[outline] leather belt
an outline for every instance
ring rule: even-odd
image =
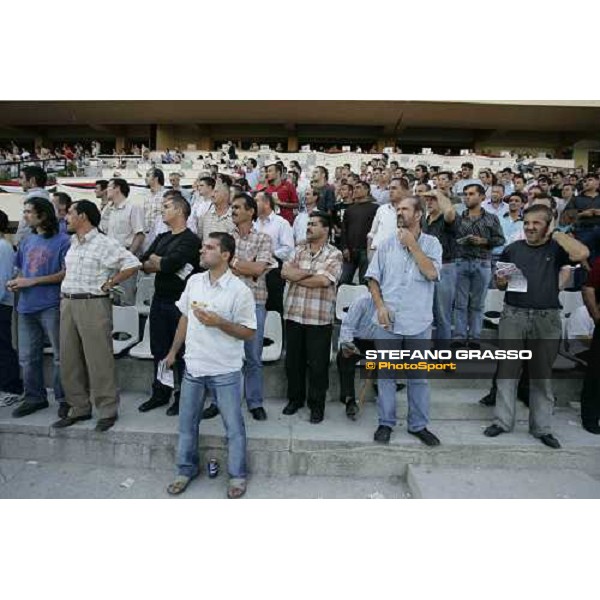
[[[64,299],[97,299],[108,298],[109,294],[99,295],[87,293],[78,293],[74,294],[62,293],[61,296]]]

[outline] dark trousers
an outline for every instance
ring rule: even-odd
[[[277,258],[278,268],[269,270],[266,275],[266,283],[268,296],[266,303],[266,311],[275,311],[282,315],[283,313],[283,299],[285,283],[281,276],[281,267],[283,263]]]
[[[529,401],[530,385],[529,378],[529,368],[527,362],[523,360],[522,368],[517,387],[517,398],[527,404]],[[497,365],[492,382],[490,393],[495,401],[497,392],[497,378],[499,365]]]
[[[159,299],[154,295],[149,313],[150,325],[150,346],[154,361],[153,398],[169,400],[173,390],[160,382],[157,378],[158,363],[167,356],[173,342],[181,314],[173,302]],[[183,377],[185,367],[183,359],[183,347],[177,358],[174,368],[175,390],[175,399],[179,400],[181,382]]]
[[[17,354],[12,345],[12,307],[4,304],[0,304],[0,391],[17,394],[23,393],[23,385],[19,373],[19,364]]]
[[[288,401],[301,406],[305,404],[307,398],[306,391],[306,382],[307,374],[309,379],[308,392],[308,407],[313,411],[324,413],[325,399],[329,384],[329,368],[331,348],[332,325],[304,325],[287,319],[285,323],[286,339],[286,352],[285,365],[288,382]]]
[[[360,355],[353,354],[349,357],[345,357],[341,349],[338,352],[336,359],[340,383],[340,399],[344,400],[347,398],[355,398],[355,371],[356,363],[361,359]],[[360,351],[363,356],[368,349],[375,349],[374,341],[354,338],[353,342]]]
[[[351,285],[353,281],[356,270],[358,269],[359,281],[359,285],[365,285],[365,276],[369,263],[366,249],[349,249],[350,259],[351,260],[343,262],[343,269],[339,284],[346,284]]]
[[[588,356],[588,363],[581,396],[581,412],[582,422],[597,425],[600,418],[600,325],[596,324],[593,335],[592,344]]]

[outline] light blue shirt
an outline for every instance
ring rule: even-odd
[[[6,283],[14,277],[15,253],[12,246],[6,239],[0,238],[0,304],[11,306],[13,306],[13,294],[6,289]]]
[[[509,240],[517,233],[523,231],[523,226],[524,224],[522,219],[515,221],[513,221],[508,212],[501,217],[499,215],[499,220],[501,225],[504,237],[507,243],[501,246],[493,248],[492,253],[493,256],[500,256],[505,247],[510,243]]]
[[[352,342],[354,338],[369,340],[375,339],[377,335],[377,328],[373,321],[376,316],[375,305],[370,295],[366,295],[355,299],[350,305],[347,312],[343,317],[339,337],[339,344],[346,342]]]
[[[433,319],[433,301],[435,282],[427,279],[421,272],[413,256],[399,241],[397,234],[381,242],[364,276],[379,282],[384,303],[393,316],[393,333],[401,335],[417,335],[431,326]],[[422,232],[417,240],[424,254],[433,261],[437,272],[437,280],[439,280],[442,263],[442,247],[438,239]],[[373,322],[378,325],[376,312]]]

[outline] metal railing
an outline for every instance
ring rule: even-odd
[[[65,158],[53,158],[51,159],[30,159],[19,161],[15,161],[0,163],[0,179],[19,179],[22,169],[27,166],[40,166],[49,174],[53,174],[63,172],[67,172],[67,165],[70,161]]]

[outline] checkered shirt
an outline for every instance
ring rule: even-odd
[[[230,206],[224,215],[217,215],[215,206],[213,203],[208,211],[198,220],[198,235],[203,241],[208,238],[209,234],[215,232],[224,232],[234,234],[235,226],[232,220],[232,212]]]
[[[336,294],[336,285],[341,275],[342,269],[342,254],[336,247],[326,243],[314,257],[311,253],[309,244],[299,244],[296,248],[291,264],[314,275],[325,275],[332,283],[326,287],[311,288],[302,286],[294,282],[287,282],[284,300],[284,318],[306,325],[328,325],[333,323],[334,315],[334,305]]]
[[[157,218],[161,216],[163,196],[166,190],[162,187],[155,193],[150,192],[149,196],[145,198],[143,206],[144,208],[144,233],[149,233],[154,226]]]
[[[100,288],[108,279],[119,271],[141,266],[140,261],[116,240],[100,233],[94,228],[80,241],[76,234],[72,236],[70,248],[65,256],[66,274],[61,286],[61,293],[75,294],[84,293],[99,295],[105,294]]]
[[[273,256],[271,239],[268,235],[251,231],[244,237],[242,237],[237,229],[233,233],[236,244],[235,258],[245,261],[258,262],[265,262],[270,266],[262,275],[257,278],[239,275],[238,276],[250,289],[253,293],[256,304],[265,304],[267,299],[266,274],[270,269],[277,267],[277,262]]]

